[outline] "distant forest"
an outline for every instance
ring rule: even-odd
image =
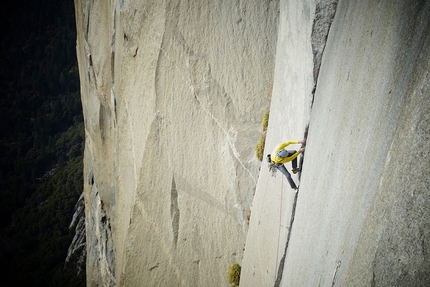
[[[69,228],[76,203],[82,192],[83,186],[82,176],[83,168],[84,131],[76,53],[76,29],[73,0],[13,0],[3,7],[0,18],[2,33],[1,43],[0,94],[1,147],[0,186],[0,266],[3,276],[1,281],[10,286],[85,286],[85,265],[78,276],[77,257],[65,265],[66,254],[74,235],[74,230]]]

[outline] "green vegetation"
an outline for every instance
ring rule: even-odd
[[[73,1],[34,1],[18,0],[11,3],[7,13],[3,13],[2,20],[4,34],[1,40],[0,91],[0,123],[2,127],[0,142],[0,265],[4,275],[3,280],[17,286],[85,286],[85,272],[76,275],[76,265],[71,261],[66,267],[64,263],[74,232],[68,228],[72,218],[74,205],[82,192],[82,159],[84,140],[83,120],[79,89],[79,79],[75,49],[76,36]]]
[[[255,153],[258,160],[261,161],[263,160],[264,151],[265,141],[265,136],[263,137],[261,137],[257,143],[256,147],[255,148]]]
[[[268,126],[269,118],[269,111],[266,111],[264,115],[263,114],[262,125],[262,132],[255,148],[255,153],[258,160],[261,161],[263,160],[264,151],[266,135]]]
[[[263,114],[262,127],[263,132],[266,132],[268,127],[269,119],[269,111],[266,111],[264,115]]]
[[[228,270],[228,280],[232,287],[236,287],[239,286],[240,279],[241,267],[238,263],[231,265]]]

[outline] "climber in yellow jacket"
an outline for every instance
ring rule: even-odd
[[[292,162],[292,171],[295,175],[299,170],[297,167],[297,157],[300,153],[304,152],[305,148],[300,148],[299,151],[293,150],[285,150],[286,147],[292,144],[306,144],[306,139],[296,141],[292,140],[280,144],[276,146],[272,153],[267,155],[267,160],[269,164],[269,168],[271,171],[275,171],[274,167],[275,168],[283,173],[286,177],[292,189],[297,190],[297,187],[286,168],[283,163]]]

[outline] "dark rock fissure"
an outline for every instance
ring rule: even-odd
[[[311,41],[312,45],[314,69],[313,68],[314,85],[311,94],[312,94],[311,107],[312,107],[314,100],[314,96],[316,91],[321,61],[326,43],[331,25],[335,16],[338,0],[330,0],[326,1],[322,0],[317,3],[316,6],[314,21],[312,29]],[[282,279],[283,271],[285,265],[286,257],[295,217],[295,214],[299,191],[297,191],[294,198],[290,220],[289,229],[285,246],[284,253],[279,263],[276,279],[274,285],[275,287],[279,287]],[[307,126],[304,133],[304,138],[307,138],[308,128]],[[304,157],[302,156],[300,160],[300,167],[303,163]]]
[[[314,66],[313,71],[314,85],[311,93],[312,95],[311,106],[312,106],[316,89],[321,62],[331,25],[335,17],[338,0],[321,0],[316,5],[315,15],[312,30],[311,38],[311,42],[313,54],[313,60]]]
[[[172,229],[174,246],[178,245],[177,244],[179,232],[179,223],[180,213],[178,203],[178,194],[174,177],[172,177],[171,196],[171,209],[170,209],[172,224]]]

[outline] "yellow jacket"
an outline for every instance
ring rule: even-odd
[[[292,144],[299,144],[299,142],[297,141],[291,140],[280,144],[276,146],[271,155],[271,160],[276,164],[283,164],[287,162],[289,162],[295,159],[300,153],[300,151],[295,152],[293,155],[286,158],[284,158],[278,157],[278,151],[283,149],[289,145]]]

